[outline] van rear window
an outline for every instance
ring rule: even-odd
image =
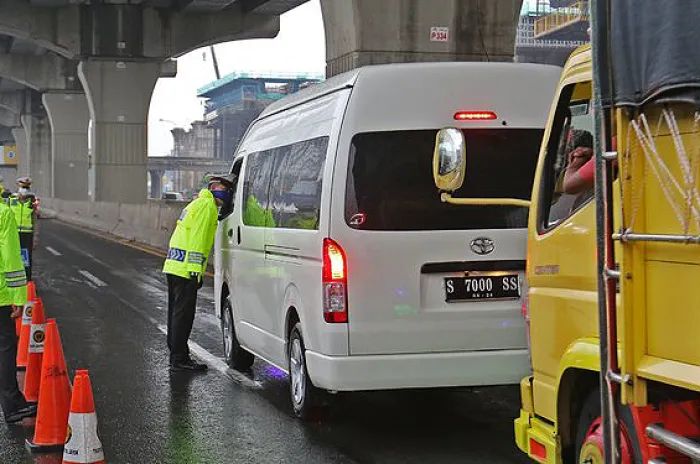
[[[527,228],[527,208],[491,206],[459,206],[442,203],[432,177],[432,160],[437,130],[367,133],[359,134],[353,137],[346,190],[345,222],[352,227],[360,230],[395,231],[496,229]],[[464,186],[455,193],[455,197],[489,198],[504,197],[529,200],[543,131],[539,129],[479,129],[465,131],[467,151],[467,171]]]

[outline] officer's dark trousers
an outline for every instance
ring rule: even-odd
[[[34,233],[19,233],[20,241],[20,248],[28,250],[29,258],[29,266],[25,268],[28,280],[32,280],[32,269],[33,245],[33,241]]]
[[[24,397],[18,387],[16,372],[17,343],[14,320],[11,319],[11,309],[8,305],[7,307],[0,307],[0,405],[5,415],[13,413],[27,405]]]
[[[170,362],[183,362],[189,360],[188,340],[192,329],[196,308],[197,293],[199,288],[199,284],[197,278],[186,279],[175,275],[167,274],[168,290],[168,332],[167,336],[170,353]]]

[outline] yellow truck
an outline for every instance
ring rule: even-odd
[[[514,424],[516,446],[540,463],[700,463],[700,266],[700,51],[699,2],[616,0],[591,3],[593,44],[574,51],[564,68],[542,142],[529,211],[527,295],[522,312],[528,323],[532,374],[521,382],[521,412]],[[468,170],[469,142],[459,130],[443,129],[437,136],[433,175],[445,202],[515,204],[513,199],[460,199],[451,196],[462,184]]]

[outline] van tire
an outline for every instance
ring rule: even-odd
[[[224,356],[226,361],[229,366],[239,371],[246,372],[250,370],[254,362],[254,356],[248,351],[241,347],[236,335],[231,302],[227,295],[222,313],[222,331],[224,351]]]
[[[583,405],[577,425],[575,455],[576,462],[580,462],[582,449],[590,429],[594,422],[601,417],[600,391],[597,387],[590,392]],[[629,462],[636,464],[643,464],[641,449],[635,426],[630,409],[626,406],[621,406],[619,410],[620,412],[620,420],[626,432],[623,432],[628,443],[627,450],[629,457]]]
[[[301,330],[301,324],[297,322],[291,331],[288,346],[288,365],[290,376],[290,397],[295,415],[303,420],[311,420],[315,418],[320,411],[322,391],[314,386],[308,374],[305,352],[306,352]]]

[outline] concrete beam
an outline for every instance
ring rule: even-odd
[[[0,141],[4,144],[10,143],[14,143],[14,137],[12,133],[12,128],[4,126],[0,126]]]
[[[14,91],[12,92],[0,92],[0,108],[3,108],[11,112],[19,114],[24,110],[25,96],[23,91]]]
[[[53,89],[80,89],[80,84],[76,76],[77,63],[52,54],[36,55],[0,54],[0,77],[12,80],[32,89],[42,91]]]
[[[3,108],[0,108],[0,126],[4,126],[8,127],[13,128],[21,127],[20,115]]]
[[[407,62],[452,61],[513,61],[514,43],[522,0],[320,0],[326,31],[327,77],[365,65]],[[441,38],[431,37],[432,28],[447,28],[448,36]]]
[[[240,8],[234,6],[229,9],[214,13],[186,13],[182,12],[165,14],[152,9],[144,10],[143,31],[144,56],[150,58],[178,57],[198,48],[227,41],[267,38],[275,38],[279,32],[280,26],[279,16],[249,13],[243,13]]]
[[[0,34],[11,36],[34,43],[69,59],[76,59],[80,54],[81,43],[80,30],[80,10],[77,5],[67,6],[59,8],[41,8],[35,7],[25,0],[1,0],[0,5]]]

